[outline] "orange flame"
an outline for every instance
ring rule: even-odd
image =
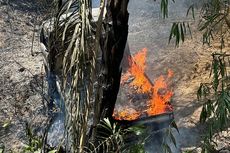
[[[152,87],[151,83],[145,75],[145,72],[144,72],[146,65],[145,65],[147,49],[145,47],[144,49],[136,54],[133,58],[133,60],[131,56],[129,59],[130,62],[131,60],[131,66],[129,70],[128,70],[131,74],[131,75],[135,77],[135,78],[131,83],[131,84],[129,85],[138,87],[137,93],[145,93],[150,91]]]
[[[122,108],[124,109],[118,112],[120,113],[116,114],[115,112],[114,117],[115,118],[118,120],[125,120],[123,119],[128,120],[134,120],[140,117],[138,116],[141,116],[141,113],[132,108],[124,107],[126,108]]]
[[[172,111],[172,107],[169,104],[169,102],[172,96],[173,96],[173,92],[169,90],[168,89],[165,79],[163,76],[161,76],[155,80],[154,85],[152,89],[152,92],[153,94],[149,104],[149,106],[147,110],[148,115],[154,115],[161,114],[168,111]],[[171,78],[173,75],[173,74],[172,70],[168,70],[168,74],[167,79]],[[163,92],[165,93],[161,93],[161,91]]]
[[[153,85],[151,82],[148,78],[145,73],[147,48],[144,48],[132,57],[130,55],[129,59],[130,67],[126,73],[122,75],[121,81],[121,85],[124,85],[125,81],[126,83],[130,77],[134,77],[134,79],[129,84],[130,87],[135,87],[137,93],[141,93],[150,95],[149,99],[146,105],[147,106],[146,110],[144,110],[140,112],[132,108],[128,108],[128,106],[122,108],[124,109],[120,111],[115,110],[114,115],[113,115],[116,119],[121,120],[134,120],[140,117],[140,116],[146,112],[148,116],[156,115],[164,113],[170,111],[172,111],[172,107],[169,103],[172,96],[173,96],[173,92],[170,90],[168,88],[167,82],[172,78],[174,74],[172,70],[170,70],[169,68],[167,78],[162,75],[155,80]]]

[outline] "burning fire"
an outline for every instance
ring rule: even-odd
[[[167,77],[162,75],[155,80],[153,84],[148,78],[145,73],[147,48],[144,48],[132,57],[132,56],[128,57],[130,67],[127,71],[127,72],[122,75],[121,82],[121,86],[123,86],[127,83],[129,87],[135,88],[135,94],[145,94],[149,95],[149,97],[146,106],[148,107],[144,110],[140,111],[136,109],[128,107],[129,106],[122,107],[122,110],[115,110],[114,115],[113,113],[114,118],[118,119],[119,120],[134,120],[141,117],[142,115],[146,114],[147,116],[151,116],[161,114],[163,113],[172,111],[172,107],[169,102],[170,102],[171,97],[173,96],[173,92],[169,89],[168,90],[168,86],[167,82],[173,77],[173,71],[169,69],[168,72]]]
[[[127,106],[122,109],[124,110],[119,111],[118,117],[115,119],[118,119],[123,120],[121,119],[125,120],[123,119],[128,120],[133,120],[139,118],[140,115],[141,117],[141,113],[132,108],[130,108]]]

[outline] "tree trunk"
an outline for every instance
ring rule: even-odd
[[[119,91],[121,74],[122,70],[120,65],[122,60],[127,40],[128,32],[128,24],[129,14],[127,9],[129,0],[109,0],[107,4],[107,13],[105,19],[105,35],[101,38],[102,58],[103,72],[106,86],[103,90],[103,96],[101,104],[101,118],[108,118],[113,121],[112,117],[118,92]]]

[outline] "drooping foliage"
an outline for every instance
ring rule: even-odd
[[[197,93],[198,99],[199,101],[204,103],[200,117],[200,121],[203,123],[207,122],[208,126],[208,130],[207,134],[204,139],[204,142],[202,146],[203,152],[211,152],[215,147],[215,143],[213,143],[213,137],[215,133],[220,132],[224,130],[229,126],[230,112],[230,76],[229,72],[230,60],[230,55],[225,53],[215,53],[213,54],[212,55],[213,59],[211,75],[212,77],[212,82],[210,83],[201,83],[200,87]]]
[[[61,96],[63,108],[62,110],[65,117],[65,125],[64,144],[66,152],[82,152],[96,148],[100,144],[98,140],[98,128],[100,120],[107,117],[111,119],[119,87],[121,70],[120,69],[120,64],[125,47],[128,33],[128,14],[127,10],[128,0],[108,0],[110,1],[101,0],[98,19],[94,20],[92,14],[91,0],[68,0],[65,2],[59,1],[55,1],[55,8],[53,16],[48,25],[48,29],[49,33],[46,47],[48,52],[47,61],[47,69],[50,74],[57,76],[56,82],[61,86],[59,90]],[[104,141],[107,143],[112,141]],[[105,14],[105,7],[107,12]]]

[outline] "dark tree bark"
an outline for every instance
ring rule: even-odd
[[[105,20],[105,36],[101,39],[102,53],[103,70],[105,81],[106,86],[103,90],[103,96],[101,106],[101,118],[108,118],[113,121],[112,115],[114,110],[116,100],[120,85],[120,81],[122,69],[121,68],[121,63],[123,56],[127,40],[128,32],[128,24],[129,14],[127,9],[129,0],[109,0],[107,4],[107,12]]]

